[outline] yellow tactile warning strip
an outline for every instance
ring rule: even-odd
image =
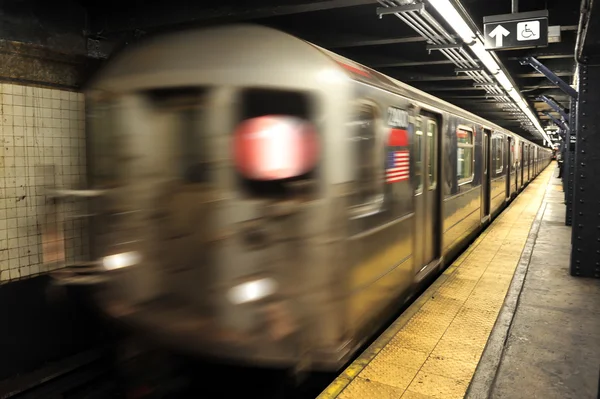
[[[443,274],[353,363],[320,395],[317,399],[392,399],[442,399],[463,398],[503,303],[535,217],[542,203],[548,180],[555,168],[548,166]]]

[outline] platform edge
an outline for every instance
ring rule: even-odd
[[[529,266],[533,250],[547,205],[545,200],[546,192],[544,190],[544,197],[530,229],[529,234],[505,299],[477,367],[463,399],[488,399],[494,386],[498,369],[504,352],[506,341],[511,329]],[[543,184],[547,187],[553,174]]]
[[[446,268],[426,290],[422,292],[406,310],[363,352],[344,369],[336,378],[316,399],[334,399],[358,376],[377,355],[398,333],[422,307],[425,303],[455,271],[457,265],[461,263],[463,259],[479,245],[483,238],[488,232],[486,228],[480,235],[454,262]]]

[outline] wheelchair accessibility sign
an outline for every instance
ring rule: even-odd
[[[548,45],[548,11],[546,10],[528,12],[498,15],[484,17],[484,34],[485,48],[489,50],[511,50],[525,48],[543,47]]]
[[[535,20],[533,21],[521,22],[517,24],[517,41],[525,41],[538,40],[540,37],[540,20]]]

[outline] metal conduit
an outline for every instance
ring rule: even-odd
[[[448,46],[460,44],[462,43],[453,37],[425,8],[415,9],[412,6],[405,11],[393,12],[393,14],[421,36],[426,39],[429,45],[442,46]],[[527,125],[528,130],[535,130],[530,120],[525,116],[517,105],[513,103],[510,97],[495,81],[491,75],[485,70],[479,71],[459,71],[473,80],[475,85],[482,85],[481,87],[486,93],[486,97],[495,100],[502,106],[502,110],[515,114],[519,114],[524,121],[528,121],[528,123],[522,123],[522,126]],[[466,48],[440,48],[435,50],[439,51],[459,69],[473,69],[480,68],[478,61],[467,52]],[[398,0],[378,0],[378,3],[385,7],[401,7],[404,5]],[[422,0],[415,0],[413,4],[422,4]]]

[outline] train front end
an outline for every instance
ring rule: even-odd
[[[322,118],[340,104],[323,81],[323,70],[333,71],[323,56],[300,41],[262,28],[247,28],[242,32],[222,28],[217,40],[214,33],[181,34],[155,42],[130,53],[101,75],[86,96],[89,179],[89,189],[74,195],[86,198],[91,230],[91,261],[57,270],[58,281],[89,281],[96,302],[105,313],[125,326],[185,354],[205,355],[263,366],[291,366],[310,356],[338,365],[345,337],[340,300],[343,288],[335,264],[343,263],[345,197],[330,186],[331,171],[323,160],[344,153],[344,148],[330,148],[331,136],[342,121]],[[265,59],[282,59],[279,46],[263,46],[263,54],[246,54],[249,41],[264,42],[265,38],[311,54],[288,65],[270,65]],[[344,95],[343,79],[333,80],[325,74],[328,83],[338,84],[338,96]],[[242,41],[224,55],[215,50]],[[254,68],[229,62],[238,58],[245,63],[256,64]],[[200,54],[213,54],[222,61],[204,58]],[[154,56],[153,68],[146,63]],[[314,69],[315,59],[323,68]]]

